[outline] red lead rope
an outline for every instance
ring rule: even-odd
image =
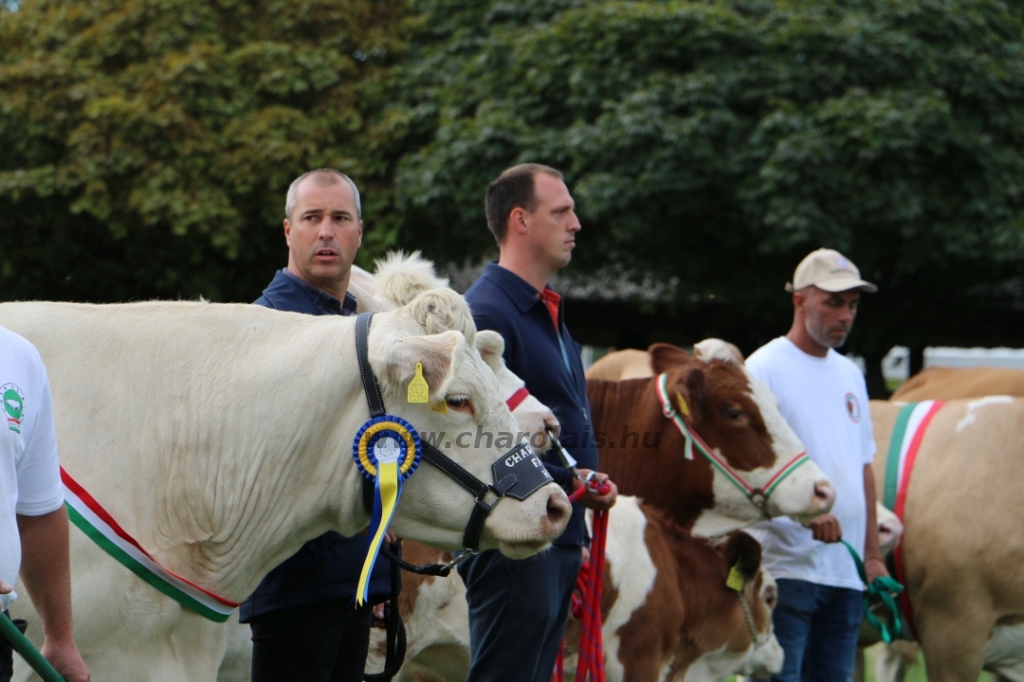
[[[605,561],[605,550],[608,520],[608,511],[594,511],[593,527],[589,563],[582,566],[575,585],[580,597],[573,595],[572,614],[581,621],[581,633],[575,681],[605,682],[605,675],[601,607]],[[552,682],[564,682],[564,638],[552,678]],[[569,496],[570,502],[577,502],[588,489],[583,485]],[[606,484],[592,489],[601,494],[606,494],[611,488]]]

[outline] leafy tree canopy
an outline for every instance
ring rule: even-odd
[[[253,300],[285,257],[281,228],[285,191],[293,178],[312,167],[331,166],[348,171],[372,197],[364,209],[371,215],[390,202],[390,183],[383,154],[395,138],[381,104],[396,51],[402,49],[406,11],[403,0],[352,0],[341,4],[324,0],[118,0],[86,3],[67,0],[25,0],[15,12],[0,11],[0,94],[0,290],[5,298],[48,298],[104,301],[151,297],[206,296],[215,300]],[[367,256],[394,240],[396,225],[367,225]]]
[[[324,165],[343,168],[364,188],[367,225],[363,263],[390,245],[421,249],[441,263],[475,261],[495,250],[482,216],[483,188],[506,166],[530,159],[563,169],[585,224],[571,272],[583,279],[608,275],[673,282],[659,315],[673,320],[690,340],[718,334],[749,350],[787,327],[790,307],[781,287],[805,252],[823,245],[844,250],[882,290],[868,299],[851,343],[872,362],[892,344],[1020,344],[1024,303],[1024,11],[1018,3],[984,0],[494,0],[351,0],[342,4],[320,0],[105,0],[28,0],[0,5],[0,289],[4,298],[51,298],[101,301],[203,295],[214,300],[251,300],[285,258],[280,226],[284,190],[298,172]]]
[[[995,0],[730,0],[639,2],[565,0],[479,6],[454,0],[431,0],[424,11],[434,18],[413,44],[420,55],[406,67],[416,149],[403,157],[397,176],[399,205],[408,213],[407,240],[428,245],[441,260],[494,250],[483,220],[482,195],[485,184],[506,166],[528,160],[548,163],[565,171],[584,225],[573,267],[578,273],[622,272],[639,279],[650,273],[679,279],[674,296],[693,338],[722,333],[751,349],[789,326],[789,302],[781,288],[802,256],[821,245],[843,250],[883,292],[865,301],[865,317],[853,338],[857,351],[876,357],[893,343],[994,342],[1010,334],[1008,292],[1018,296],[1024,251],[1024,34],[1019,7]]]

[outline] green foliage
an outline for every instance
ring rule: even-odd
[[[409,68],[408,94],[418,149],[403,158],[398,176],[399,203],[411,215],[406,237],[440,258],[459,258],[489,247],[482,212],[482,188],[505,167],[531,159],[565,170],[584,225],[573,269],[593,273],[613,266],[640,279],[646,274],[680,278],[674,297],[683,312],[698,317],[687,325],[693,337],[721,333],[750,349],[788,327],[788,302],[781,288],[804,253],[823,245],[844,250],[884,292],[864,303],[868,321],[854,336],[857,351],[876,356],[893,343],[992,342],[1007,331],[998,293],[1022,273],[1024,249],[1024,59],[1020,8],[997,0],[728,0],[643,2],[604,1],[462,7],[458,1],[435,0],[419,7],[430,16],[445,16],[413,43],[421,55]]]
[[[87,3],[65,0],[28,0],[14,13],[0,13],[0,45],[5,46],[0,75],[0,286],[4,298],[54,298],[98,301],[204,295],[215,300],[252,300],[285,260],[281,227],[285,189],[304,170],[327,165],[346,170],[366,191],[368,209],[390,202],[391,185],[385,157],[393,145],[395,121],[381,114],[395,52],[403,47],[404,0],[266,0],[255,2],[236,0],[123,0]],[[394,241],[397,224],[367,224],[367,257]]]
[[[883,291],[868,299],[852,347],[873,361],[893,343],[1019,343],[1024,302],[1024,9],[1008,0],[496,0],[346,0],[175,0],[29,0],[0,6],[0,292],[2,297],[96,300],[205,295],[214,300],[251,300],[285,259],[280,227],[284,191],[293,176],[324,164],[347,170],[363,188],[367,224],[362,263],[392,245],[421,249],[441,263],[475,261],[496,249],[483,223],[483,189],[504,167],[526,160],[548,163],[565,171],[585,226],[571,271],[582,277],[611,272],[675,282],[668,309],[690,340],[718,334],[749,350],[788,326],[788,301],[781,288],[804,253],[823,244],[845,251]]]

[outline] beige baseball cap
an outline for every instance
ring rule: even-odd
[[[795,271],[792,283],[787,283],[785,287],[786,291],[793,292],[812,285],[829,292],[838,292],[858,288],[867,293],[877,293],[877,286],[860,278],[859,269],[839,252],[831,249],[821,248],[812,252],[801,261]]]

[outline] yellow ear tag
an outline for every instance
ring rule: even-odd
[[[745,582],[745,580],[739,569],[738,564],[731,567],[726,582],[726,587],[737,592],[742,592]]]
[[[681,393],[677,391],[676,394],[677,401],[680,412],[684,417],[688,418],[690,417],[690,413],[687,402],[684,397]]]
[[[429,402],[429,387],[423,376],[423,370],[422,363],[417,362],[415,375],[409,384],[407,392],[407,402],[414,404],[425,404]]]

